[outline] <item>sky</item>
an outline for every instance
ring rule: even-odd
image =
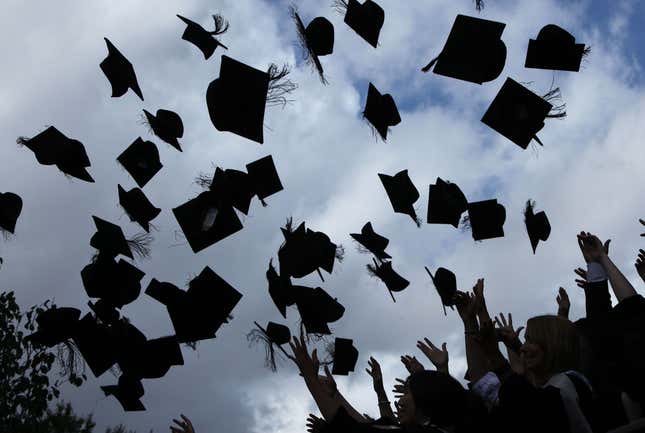
[[[129,189],[137,185],[115,159],[138,136],[156,142],[164,167],[143,190],[162,213],[153,223],[158,227],[150,259],[135,262],[146,274],[143,287],[153,278],[183,287],[207,265],[243,294],[231,323],[220,328],[216,339],[200,342],[196,351],[183,347],[184,366],[173,367],[163,379],[144,380],[146,412],[125,413],[115,399],[103,395],[99,386],[117,383],[110,373],[89,380],[80,388],[64,385],[61,396],[81,414],[92,413],[100,429],[121,423],[138,432],[167,431],[172,418],[184,412],[199,431],[302,433],[307,415],[316,408],[294,366],[285,359],[274,374],[264,367],[262,348],[249,346],[245,337],[256,321],[285,323],[296,331],[297,313],[291,310],[284,321],[268,296],[265,271],[283,241],[280,228],[290,216],[345,246],[345,259],[322,284],[315,275],[301,280],[300,284],[321,285],[347,308],[346,315],[332,326],[335,336],[353,338],[360,355],[355,373],[337,379],[341,391],[361,411],[377,415],[377,400],[365,369],[370,355],[381,361],[387,388],[406,373],[398,358],[405,353],[423,357],[414,344],[425,336],[436,344],[447,342],[452,374],[461,379],[465,370],[462,328],[454,310],[444,316],[439,299],[423,267],[445,267],[455,272],[459,290],[469,290],[483,276],[490,312],[512,312],[518,325],[534,315],[557,312],[556,293],[560,285],[569,290],[574,320],[584,314],[584,298],[574,282],[574,269],[584,264],[574,236],[583,229],[611,241],[610,255],[642,293],[643,287],[632,266],[643,243],[638,217],[643,217],[645,90],[642,74],[645,36],[639,28],[645,9],[639,1],[489,0],[479,16],[470,0],[378,1],[387,13],[378,48],[372,48],[346,26],[327,1],[303,0],[295,2],[305,22],[323,15],[335,24],[335,53],[322,59],[330,84],[325,87],[302,60],[287,1],[184,0],[132,1],[56,2],[7,0],[0,21],[4,63],[0,71],[0,191],[18,193],[25,203],[13,239],[0,242],[0,289],[14,291],[22,308],[53,298],[57,305],[89,309],[79,273],[94,253],[88,242],[95,230],[91,214],[120,224],[128,236],[140,232],[118,205],[117,184]],[[299,85],[286,106],[267,109],[264,145],[213,128],[204,102],[207,85],[219,75],[220,48],[207,62],[196,48],[180,38],[184,28],[176,13],[209,27],[216,12],[230,20],[230,30],[221,38],[230,56],[262,70],[272,63],[294,65],[290,79]],[[238,169],[270,153],[286,189],[268,199],[266,208],[254,201],[242,231],[197,254],[175,233],[180,229],[170,210],[200,193],[193,179],[218,167]],[[424,224],[418,229],[408,216],[394,213],[376,173],[394,174],[406,168],[422,196],[415,206],[422,219],[427,214],[428,186],[440,177],[457,183],[470,201],[497,198],[507,210],[504,238],[474,242],[470,234],[447,226]],[[462,13],[507,23],[502,37],[509,51],[505,68],[498,79],[481,86],[418,71],[442,49],[456,15]],[[559,85],[568,115],[564,120],[549,120],[539,136],[545,147],[533,145],[524,151],[482,124],[480,118],[508,76],[528,84],[537,94]],[[68,179],[53,167],[39,166],[32,152],[15,144],[17,136],[34,136],[49,124],[84,143],[92,163],[93,184]],[[593,49],[578,73],[524,69],[527,42],[549,23],[560,25]],[[364,270],[371,257],[360,253],[348,234],[358,232],[367,221],[389,239],[394,268],[412,283],[393,303],[384,286]],[[131,93],[112,99],[110,85],[98,66],[107,53],[103,38],[107,36],[134,65],[145,99],[144,103]],[[361,117],[369,81],[396,100],[402,119],[384,142],[375,139]],[[122,312],[151,339],[173,333],[165,308],[144,294]],[[141,122],[142,110],[154,111],[160,107],[180,113],[185,127],[181,153],[152,136]],[[523,221],[523,207],[527,199],[535,199],[538,210],[545,210],[552,226],[551,236],[533,255]]]

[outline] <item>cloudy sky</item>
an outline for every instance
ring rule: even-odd
[[[478,276],[485,278],[491,312],[513,312],[518,323],[536,314],[556,312],[557,286],[569,288],[574,319],[584,313],[583,295],[574,283],[573,269],[583,263],[574,236],[584,229],[612,239],[612,258],[641,289],[632,263],[643,244],[638,217],[645,216],[644,175],[645,92],[641,65],[645,57],[645,37],[639,28],[645,9],[639,1],[488,0],[481,17],[507,23],[503,38],[509,51],[506,66],[499,79],[481,86],[418,71],[441,50],[457,13],[477,15],[472,0],[378,0],[387,13],[378,49],[372,48],[347,27],[326,1],[300,0],[296,2],[305,21],[320,15],[332,20],[337,34],[333,55],[322,59],[331,85],[324,87],[301,60],[287,1],[236,0],[130,1],[58,2],[8,0],[0,19],[4,63],[0,71],[0,191],[19,193],[25,202],[14,239],[0,242],[0,288],[14,290],[23,308],[53,298],[57,304],[89,309],[79,273],[93,254],[88,241],[94,230],[91,214],[119,223],[129,235],[139,231],[118,205],[117,183],[130,190],[135,182],[114,160],[138,136],[157,142],[164,168],[145,188],[146,196],[164,212],[153,222],[158,226],[151,259],[136,263],[145,273],[144,288],[152,277],[182,286],[207,265],[244,294],[231,323],[221,328],[216,339],[200,343],[197,351],[183,348],[185,366],[172,368],[163,379],[144,381],[146,412],[125,414],[116,400],[102,396],[99,386],[117,382],[109,373],[89,380],[82,388],[64,387],[62,395],[81,413],[92,413],[100,427],[122,423],[139,431],[166,431],[171,419],[184,412],[199,431],[302,433],[306,415],[315,408],[294,366],[284,362],[275,374],[264,368],[261,348],[249,348],[245,338],[254,320],[284,322],[268,296],[264,271],[282,242],[280,227],[290,215],[346,246],[346,257],[323,286],[348,308],[344,318],[332,326],[337,336],[353,338],[361,353],[355,374],[337,380],[342,391],[364,412],[377,414],[376,400],[364,368],[370,355],[382,362],[387,386],[405,373],[398,356],[418,353],[414,342],[423,337],[448,344],[453,375],[462,377],[465,369],[461,328],[455,311],[444,317],[438,297],[423,268],[447,267],[456,273],[460,290],[470,289]],[[222,40],[229,48],[228,55],[263,70],[272,62],[295,65],[291,79],[299,85],[288,106],[267,111],[264,146],[212,128],[204,98],[208,83],[218,76],[221,51],[205,62],[200,51],[180,38],[184,28],[176,13],[209,27],[211,14],[222,13],[232,25]],[[179,228],[170,210],[200,192],[193,178],[218,166],[238,169],[265,155],[272,154],[286,190],[268,199],[268,208],[254,201],[244,230],[195,255],[175,233]],[[425,217],[429,184],[439,177],[457,182],[471,201],[497,198],[508,210],[504,238],[475,243],[469,234],[447,226],[423,225],[419,230],[406,215],[394,214],[376,173],[393,174],[406,168],[423,196],[417,203],[418,215]],[[554,83],[561,88],[569,117],[550,121],[539,135],[545,147],[531,146],[525,152],[478,121],[508,76],[529,84],[536,93],[546,93]],[[94,185],[65,178],[56,168],[40,166],[31,152],[14,144],[19,135],[34,135],[50,124],[84,143],[91,160]],[[548,23],[560,24],[593,49],[579,74],[523,69],[528,40]],[[370,257],[358,253],[349,236],[368,221],[389,239],[395,268],[412,282],[394,304],[383,286],[364,272]],[[385,143],[375,140],[361,116],[369,81],[396,98],[402,118]],[[107,54],[103,37],[108,37],[134,65],[146,102],[142,102],[131,92],[116,99],[98,65]],[[142,110],[171,109],[181,114],[185,127],[182,154],[151,136],[139,120]],[[165,308],[145,295],[122,310],[150,338],[173,333]],[[523,222],[523,204],[531,197],[548,214],[552,227],[551,238],[533,256]],[[298,313],[291,311],[287,320],[294,330]],[[301,282],[320,284],[314,277]]]

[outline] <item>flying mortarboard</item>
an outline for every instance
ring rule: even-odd
[[[123,54],[106,38],[104,38],[108,49],[108,56],[101,62],[100,67],[109,81],[112,87],[112,97],[120,97],[126,93],[128,89],[132,89],[142,101],[144,100],[133,66]]]
[[[435,184],[430,186],[429,192],[428,213],[427,222],[430,224],[450,224],[457,228],[462,214],[467,210],[468,201],[458,185],[444,181],[438,177]]]
[[[184,362],[178,339],[174,336],[163,337],[149,340],[143,340],[135,338],[131,338],[130,344],[124,344],[120,354],[119,365],[123,373],[136,378],[143,379],[151,379],[160,378],[164,376],[172,366],[184,365]]]
[[[49,126],[46,130],[31,138],[21,137],[17,138],[18,143],[25,146],[34,152],[37,160],[41,165],[56,165],[58,169],[65,174],[88,182],[93,183],[93,179],[86,169],[92,165],[83,145],[80,141],[74,139],[70,139],[53,126]]]
[[[374,232],[371,222],[367,222],[363,227],[360,233],[353,233],[349,235],[375,256],[378,260],[382,260],[392,258],[385,251],[389,243],[388,239]]]
[[[434,285],[441,299],[444,312],[446,315],[446,306],[452,307],[455,305],[457,292],[456,275],[451,271],[441,267],[437,269],[434,276],[431,273],[427,267],[424,268],[431,278]]]
[[[81,311],[75,308],[51,308],[44,311],[35,318],[38,325],[38,330],[25,338],[28,340],[48,347],[52,347],[73,337],[80,317]]]
[[[363,114],[365,118],[373,127],[385,142],[387,138],[387,134],[390,127],[400,124],[401,120],[396,104],[393,98],[390,94],[381,94],[370,81],[366,104]]]
[[[525,66],[527,68],[558,70],[577,72],[579,71],[582,59],[589,50],[585,48],[585,44],[576,44],[575,37],[565,30],[555,24],[550,24],[543,27],[538,34],[537,39],[531,39],[529,42]]]
[[[114,396],[119,402],[126,412],[133,411],[142,411],[146,410],[140,399],[144,394],[145,392],[140,380],[125,375],[121,375],[118,381],[118,385],[100,386],[106,396]]]
[[[23,205],[22,199],[17,194],[9,192],[4,193],[0,193],[0,231],[5,231],[13,234],[14,233],[17,221],[21,213]]]
[[[120,314],[116,307],[112,305],[107,301],[103,299],[99,299],[98,301],[94,302],[88,301],[88,305],[93,312],[100,321],[104,323],[109,325],[117,322],[120,318]]]
[[[118,188],[119,202],[128,215],[131,221],[136,222],[147,232],[149,232],[150,226],[150,222],[158,216],[161,210],[153,205],[148,199],[140,188],[134,188],[129,191],[125,191],[119,183]]]
[[[536,135],[544,126],[545,119],[551,117],[564,117],[563,106],[554,107],[547,99],[557,98],[559,94],[559,89],[555,89],[548,93],[544,98],[534,93],[511,78],[508,78],[482,118],[482,122],[490,127],[523,149],[527,148],[533,138],[540,144],[542,144]],[[559,114],[550,114],[554,108]]]
[[[97,230],[90,240],[90,246],[111,257],[115,257],[120,254],[132,259],[134,258],[127,240],[120,226],[114,224],[95,216],[92,216]]]
[[[173,111],[162,109],[157,110],[156,115],[154,115],[144,109],[144,114],[147,122],[155,135],[181,152],[182,150],[180,144],[177,139],[183,137],[184,127],[181,117]]]
[[[329,20],[323,17],[316,17],[305,27],[296,9],[292,6],[291,13],[297,28],[300,44],[304,52],[304,57],[306,61],[311,62],[316,69],[323,83],[327,85],[327,81],[324,76],[324,71],[318,56],[325,56],[333,53],[334,39],[334,26]]]
[[[154,143],[150,141],[144,141],[139,137],[123,152],[116,158],[134,179],[139,187],[143,188],[147,183],[163,166],[160,160],[158,149]]]
[[[339,0],[334,3],[339,10],[345,10],[344,22],[362,38],[375,48],[377,48],[379,36],[385,20],[385,13],[381,6],[371,0],[365,0],[363,5],[356,0]]]
[[[145,275],[145,273],[121,258],[118,262],[111,256],[103,254],[99,254],[95,261],[84,268],[81,272],[82,281],[87,294],[91,298],[101,298],[109,305],[116,308],[121,308],[137,299],[141,290],[141,281]]]
[[[524,213],[526,227],[534,254],[535,254],[537,246],[540,240],[545,241],[548,239],[551,231],[551,227],[549,221],[545,212],[543,211],[534,214],[534,209],[535,203],[528,199]]]
[[[384,187],[392,205],[394,212],[406,214],[410,216],[420,228],[420,221],[419,221],[414,208],[414,203],[419,199],[420,195],[417,189],[409,177],[407,169],[399,172],[393,176],[378,173],[378,175]]]
[[[283,348],[282,346],[290,342],[291,338],[291,332],[287,326],[268,321],[266,328],[264,328],[256,322],[254,322],[256,328],[247,334],[247,339],[252,345],[260,342],[264,343],[266,352],[265,363],[272,371],[276,371],[274,344],[287,358],[293,359],[293,356],[289,355]]]
[[[206,60],[210,58],[218,46],[221,46],[225,49],[229,49],[224,45],[215,37],[224,33],[228,30],[229,24],[221,15],[212,15],[215,27],[213,31],[207,31],[200,25],[180,15],[176,16],[187,25],[181,39],[191,43],[201,50]]]
[[[258,197],[262,201],[272,195],[283,190],[283,186],[280,179],[271,154],[246,165],[247,171],[255,192]]]
[[[391,261],[379,262],[374,259],[374,265],[367,265],[368,271],[373,275],[380,279],[386,286],[394,302],[396,302],[393,293],[402,291],[409,286],[409,281],[404,278],[393,270]]]
[[[349,373],[354,371],[358,358],[359,354],[358,350],[353,345],[353,339],[337,338],[335,340],[332,374],[337,375],[348,375]]]
[[[211,183],[209,189],[215,202],[220,206],[232,206],[247,216],[252,199],[256,195],[249,174],[239,170],[229,169],[224,170],[217,167]]]
[[[323,289],[318,287],[314,289],[300,286],[296,292],[297,296],[296,304],[304,327],[308,334],[328,335],[332,333],[327,324],[338,321],[344,315],[345,309],[336,299],[332,297]]]
[[[478,84],[495,80],[501,73],[505,64],[507,52],[505,45],[501,38],[506,24],[463,15],[457,15],[445,45],[439,56],[432,60],[422,71],[427,72],[434,67],[433,72],[437,74]]]
[[[107,326],[98,322],[92,315],[88,313],[78,322],[73,340],[87,364],[95,376],[99,377],[116,363],[116,347],[118,343],[113,338],[109,331]]]
[[[498,203],[496,199],[475,202],[468,204],[468,216],[473,238],[476,241],[500,237],[504,236],[503,226],[506,218],[506,212],[504,206]]]
[[[279,275],[276,270],[271,261],[270,261],[266,276],[268,283],[268,290],[271,298],[283,317],[286,318],[286,308],[294,304],[296,301],[294,290],[294,286],[292,285],[289,277]]]

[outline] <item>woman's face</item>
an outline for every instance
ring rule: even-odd
[[[404,390],[404,394],[400,397],[396,404],[397,410],[397,416],[401,425],[413,425],[415,422],[416,407],[411,391],[410,393],[409,385],[406,383]]]
[[[529,372],[539,372],[544,365],[544,352],[541,346],[532,341],[531,337],[530,328],[528,325],[525,334],[525,343],[521,347],[520,351],[522,362],[526,371]]]

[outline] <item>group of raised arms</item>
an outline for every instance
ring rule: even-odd
[[[367,373],[371,376],[379,410],[378,419],[360,413],[343,396],[326,366],[322,375],[316,349],[309,351],[306,336],[294,337],[290,345],[294,361],[320,412],[321,417],[310,414],[305,423],[309,433],[375,433],[396,430],[406,432],[524,432],[557,433],[637,432],[645,431],[643,407],[645,400],[645,300],[610,258],[609,239],[605,242],[589,232],[581,232],[576,237],[586,266],[575,269],[577,285],[584,290],[586,316],[575,321],[569,319],[570,302],[566,290],[560,287],[557,297],[557,314],[531,317],[524,326],[515,327],[511,314],[490,316],[484,293],[484,279],[477,280],[471,292],[457,292],[455,302],[463,326],[467,367],[465,387],[450,374],[448,350],[445,343],[439,348],[427,338],[418,341],[417,347],[436,369],[427,369],[415,356],[403,355],[401,360],[409,374],[408,378],[395,380],[393,392],[396,398],[392,405],[387,396],[379,363],[373,357],[368,360]],[[196,433],[190,421],[184,414],[169,429],[174,433]],[[635,265],[638,273],[645,282],[645,251],[640,249]],[[611,292],[617,301],[612,305]]]

